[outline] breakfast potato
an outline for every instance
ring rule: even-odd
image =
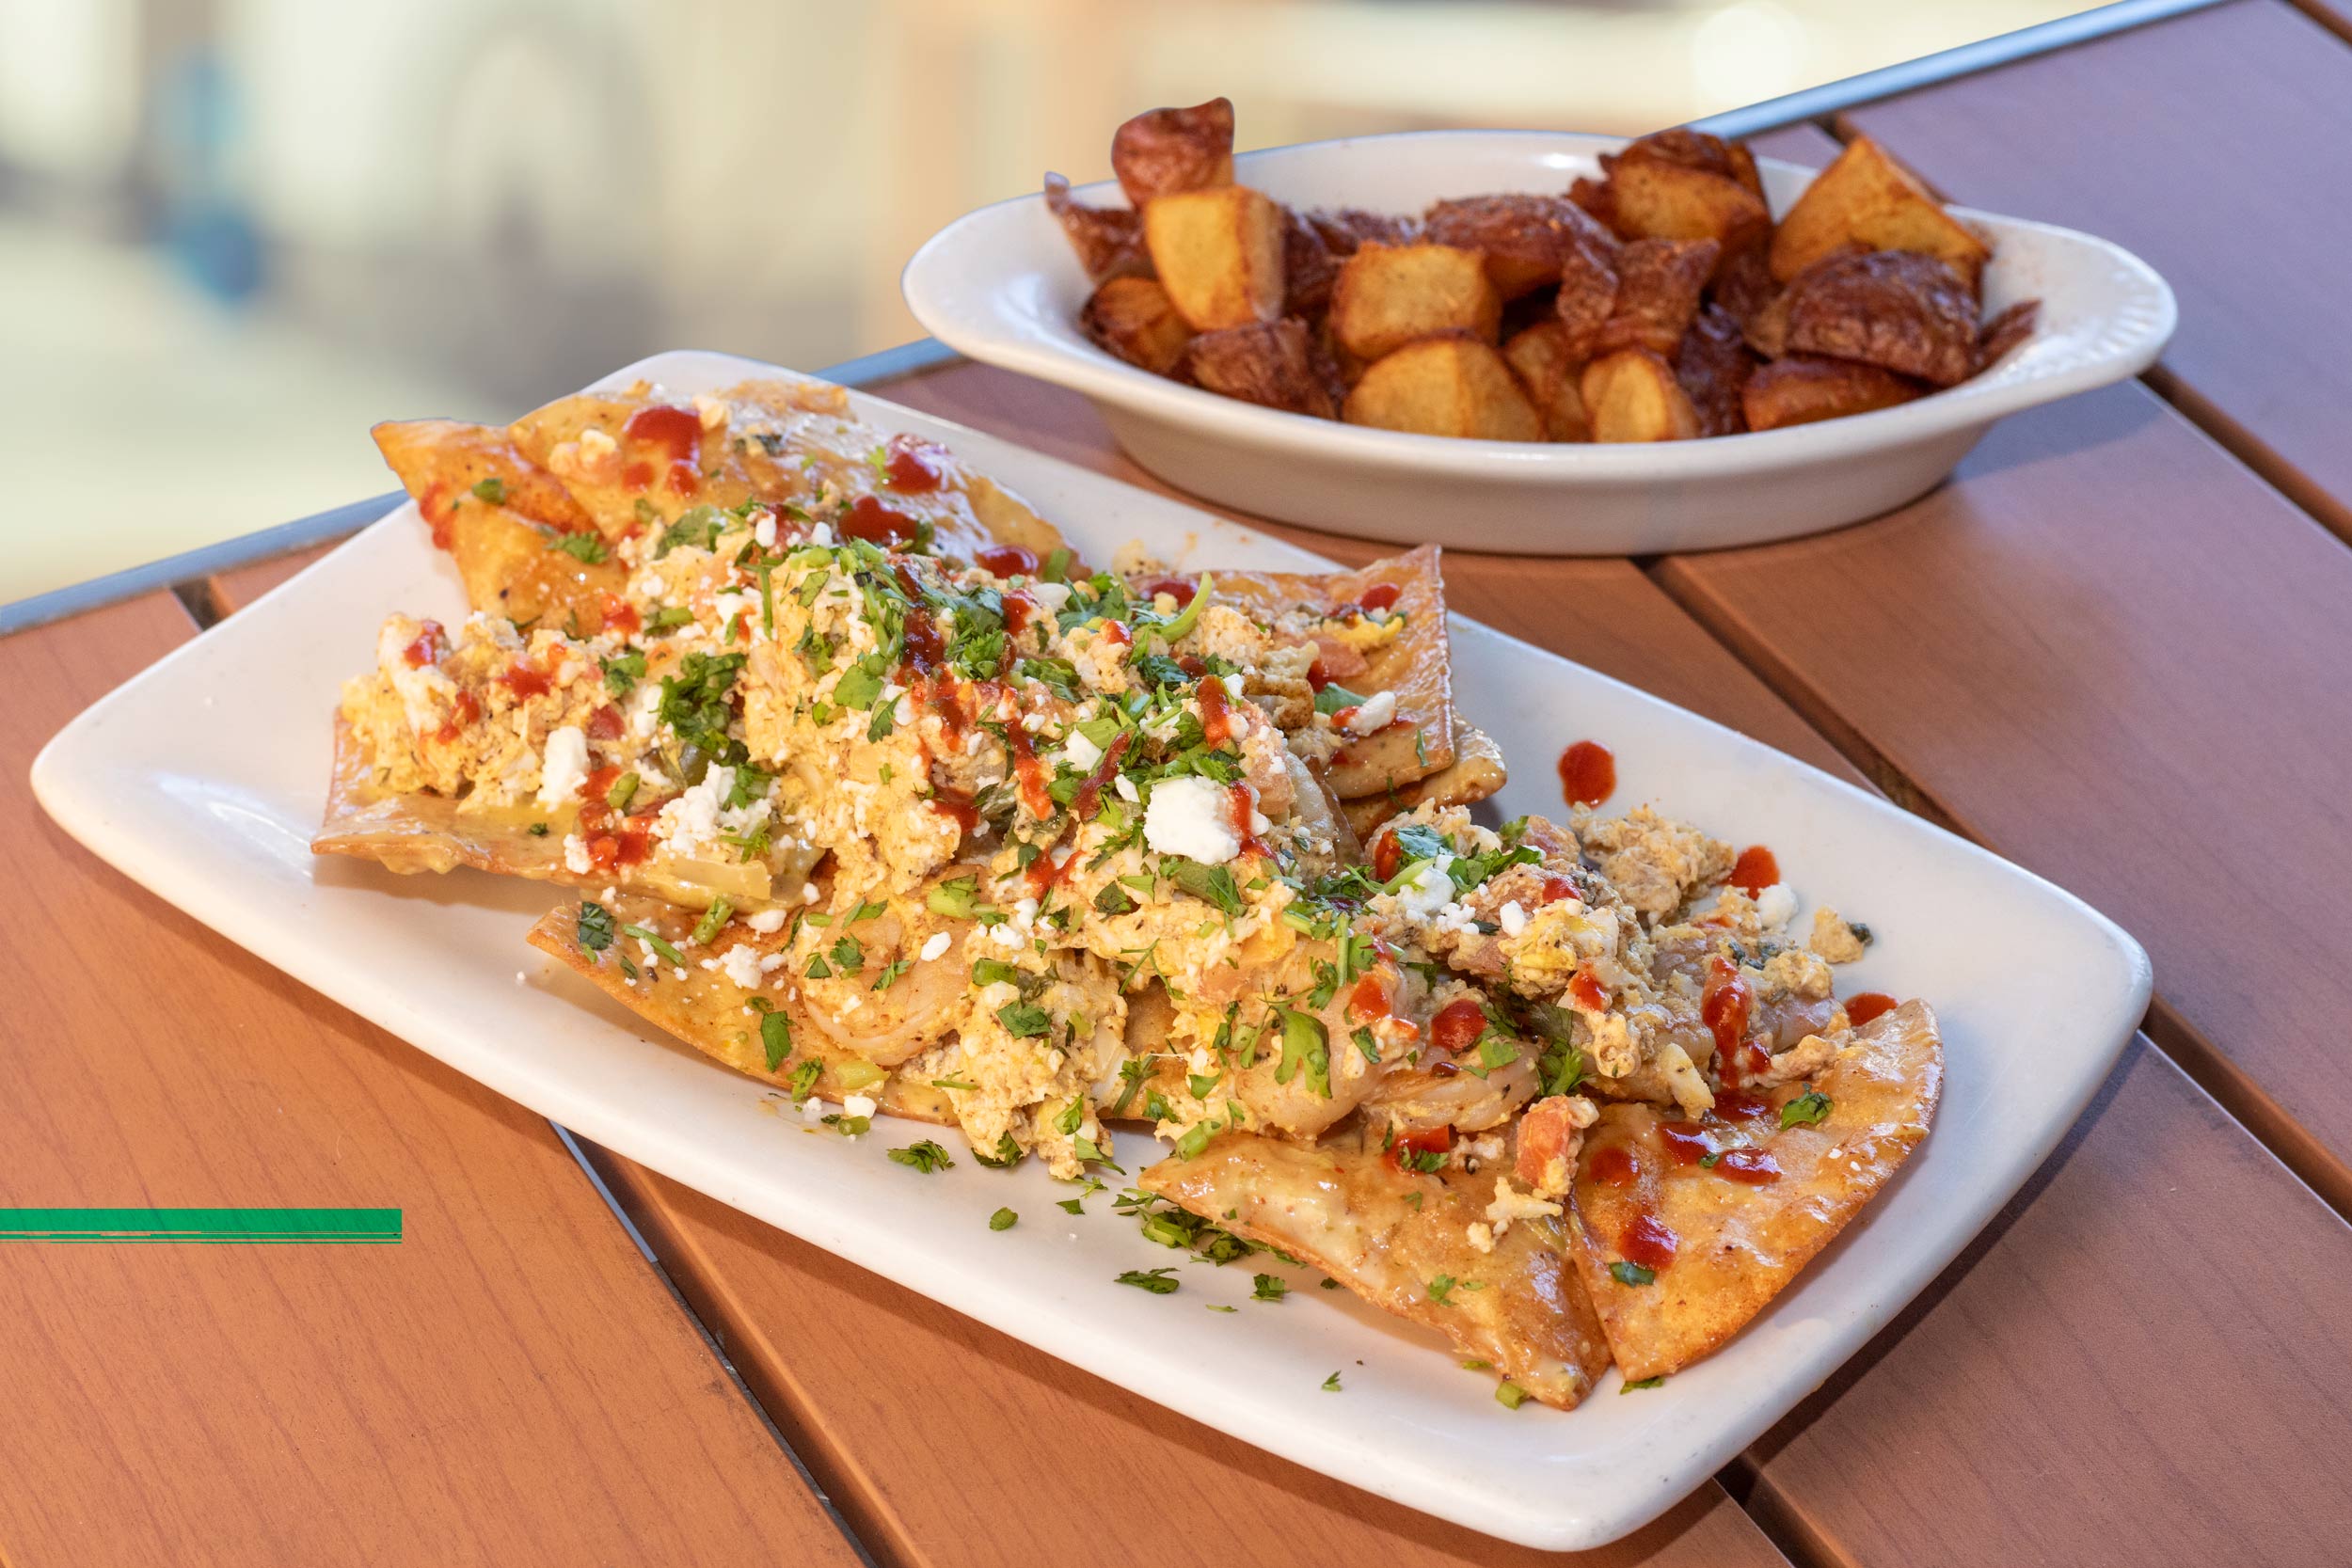
[[[1191,380],[1205,389],[1265,406],[1328,419],[1337,413],[1330,379],[1317,360],[1311,333],[1302,321],[1287,318],[1274,323],[1257,323],[1193,337],[1183,356],[1183,368]]]
[[[1721,251],[1715,241],[1644,239],[1621,245],[1615,260],[1618,282],[1611,315],[1595,338],[1594,352],[1603,354],[1629,347],[1644,348],[1661,357],[1674,353],[1698,311],[1701,293]]]
[[[1193,335],[1160,283],[1147,277],[1117,277],[1104,281],[1090,296],[1081,314],[1081,326],[1094,342],[1129,362],[1156,374],[1168,374],[1176,367]]]
[[[1904,403],[1920,395],[1921,385],[1876,366],[1793,354],[1755,370],[1741,388],[1741,404],[1747,429],[1760,431],[1846,417]]]
[[[1786,283],[1842,245],[1852,243],[1873,249],[1919,252],[1944,261],[1972,291],[1991,252],[1985,242],[1949,214],[1918,180],[1899,166],[1870,137],[1857,137],[1830,166],[1821,172],[1780,222],[1772,241],[1770,261],[1773,277]]]
[[[1677,166],[1732,180],[1761,199],[1764,192],[1753,155],[1743,144],[1685,127],[1677,127],[1637,138],[1618,153],[1602,156],[1603,167],[1614,178],[1627,166],[1643,163]]]
[[[1735,435],[1747,428],[1742,398],[1744,387],[1756,364],[1744,342],[1740,325],[1722,307],[1707,306],[1686,332],[1674,359],[1675,373],[1697,414],[1701,436]]]
[[[1760,248],[1767,243],[1771,230],[1770,214],[1761,197],[1733,178],[1682,163],[1629,157],[1620,161],[1611,179],[1617,231],[1628,239],[1713,240],[1720,247],[1718,271],[1734,256]]]
[[[1474,337],[1456,335],[1423,339],[1400,347],[1371,364],[1346,398],[1343,417],[1351,423],[1421,434],[1518,441],[1543,440],[1545,425],[1510,367],[1496,349]]]
[[[1370,362],[1412,341],[1451,332],[1466,333],[1492,344],[1499,335],[1502,303],[1478,252],[1432,243],[1397,246],[1372,242],[1366,244],[1342,266],[1332,295],[1329,319],[1337,341],[1351,354]]]
[[[1120,126],[1113,136],[1109,159],[1123,192],[1137,210],[1157,197],[1232,184],[1234,113],[1230,100],[1220,97],[1189,108],[1163,107],[1136,115]]]
[[[1502,345],[1502,353],[1544,422],[1547,437],[1559,443],[1590,440],[1590,431],[1579,386],[1581,364],[1571,354],[1566,326],[1557,319],[1538,322],[1511,336]]]
[[[1245,186],[1227,185],[1152,198],[1143,208],[1144,234],[1153,268],[1180,315],[1195,332],[1205,332],[1277,319],[1284,300],[1285,220],[1282,209],[1263,194]]]
[[[1534,194],[1505,194],[1437,202],[1425,213],[1422,229],[1427,242],[1479,252],[1499,295],[1507,302],[1560,279],[1565,251],[1571,245],[1601,239],[1593,218],[1564,198]]]
[[[1788,289],[1786,346],[1788,351],[1858,360],[1945,387],[1965,379],[1976,368],[1977,323],[1974,294],[1949,267],[1931,256],[1907,251],[1879,250],[1836,260],[1804,271]]]
[[[1701,433],[1698,414],[1665,358],[1647,348],[1629,346],[1595,359],[1582,370],[1579,389],[1595,442],[1648,442],[1693,438]]]
[[[1422,237],[1418,220],[1408,216],[1395,216],[1345,208],[1311,210],[1303,214],[1335,258],[1345,259],[1369,242],[1399,246],[1417,243]]]
[[[2040,301],[2026,300],[2010,305],[1982,324],[1979,330],[1976,357],[1978,372],[1990,368],[2030,337],[2038,322]]]
[[[1553,298],[1553,315],[1562,325],[1567,357],[1580,363],[1594,355],[1602,330],[1615,310],[1620,280],[1616,263],[1617,247],[1613,245],[1581,245],[1564,254],[1561,284]]]
[[[1072,196],[1069,182],[1057,173],[1046,174],[1043,194],[1049,209],[1060,224],[1089,280],[1098,283],[1116,277],[1150,275],[1152,265],[1143,246],[1141,213],[1132,210],[1094,208],[1078,203]]]

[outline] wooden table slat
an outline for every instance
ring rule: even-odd
[[[2180,327],[2162,362],[2162,385],[2201,423],[2336,531],[2352,536],[2352,446],[2344,423],[2352,404],[2352,312],[2344,309],[2344,262],[2352,242],[2352,44],[2281,0],[2240,0],[1850,112],[1841,122],[1878,137],[1958,202],[2081,228],[2131,248],[2169,278],[2180,301]]]
[[[545,1121],[365,1024],[143,893],[69,840],[32,801],[26,773],[37,747],[85,705],[189,637],[194,627],[170,595],[156,594],[0,641],[0,876],[18,895],[10,994],[0,1022],[0,1203],[15,1206],[399,1206],[404,1240],[377,1246],[0,1245],[0,1560],[11,1563],[782,1560],[853,1564],[847,1541]]]

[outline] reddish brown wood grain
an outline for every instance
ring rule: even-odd
[[[2164,388],[2203,425],[2338,531],[2352,533],[2352,446],[2344,422],[2352,404],[2352,310],[2346,308],[2343,261],[2352,241],[2352,45],[2282,0],[2239,0],[1914,93],[1844,116],[1844,123],[1883,141],[1958,202],[2088,230],[2132,248],[2165,275],[2180,297],[2180,329],[2163,362]]]
[[[842,1535],[544,1121],[374,1030],[153,899],[66,839],[31,800],[26,773],[37,748],[78,709],[192,634],[179,604],[160,594],[0,641],[0,877],[10,890],[10,985],[0,1013],[0,1205],[398,1206],[405,1239],[384,1246],[0,1245],[0,1560],[14,1564],[782,1561],[854,1562]]]

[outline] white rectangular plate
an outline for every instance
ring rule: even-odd
[[[1332,1477],[1477,1529],[1541,1548],[1592,1547],[1642,1526],[1698,1484],[1819,1384],[1960,1251],[2073,1123],[2141,1015],[2151,983],[2144,954],[2127,935],[2068,894],[1864,792],[1640,691],[1463,619],[1454,623],[1454,688],[1463,711],[1502,742],[1518,774],[1498,801],[1505,813],[1560,813],[1551,761],[1567,741],[1591,736],[1614,750],[1622,781],[1612,809],[1650,801],[1740,844],[1768,843],[1804,903],[1826,902],[1871,925],[1879,939],[1844,985],[1931,999],[1947,1031],[1947,1084],[1933,1133],[1872,1208],[1727,1349],[1660,1387],[1621,1398],[1613,1373],[1578,1412],[1498,1405],[1489,1375],[1463,1371],[1440,1341],[1338,1292],[1304,1288],[1276,1306],[1250,1302],[1250,1267],[1184,1263],[1179,1293],[1155,1296],[1113,1282],[1120,1271],[1178,1262],[1097,1196],[1078,1220],[1055,1206],[1071,1193],[1032,1165],[1004,1174],[960,1156],[953,1170],[925,1178],[883,1157],[920,1130],[888,1120],[853,1144],[783,1114],[770,1090],[667,1040],[523,943],[525,929],[559,895],[547,886],[472,874],[411,879],[308,852],[328,777],[329,724],[343,676],[371,668],[375,626],[393,609],[455,620],[466,612],[456,575],[405,505],[320,562],[100,701],[52,741],[32,770],[39,799],[68,831],[125,874],[290,974],[469,1075],[614,1150],[1113,1382]],[[882,429],[939,438],[1029,499],[1094,560],[1138,537],[1178,563],[1300,569],[1323,563],[1293,546],[957,425],[859,394],[857,413]],[[717,355],[674,352],[628,369],[681,392],[713,389],[772,368]],[[1161,1146],[1127,1133],[1118,1154],[1131,1173]],[[1020,1212],[1018,1227],[993,1233],[986,1219],[1001,1204]]]

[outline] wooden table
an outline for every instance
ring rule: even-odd
[[[2331,0],[2235,0],[2220,6],[2137,5],[1914,71],[1729,119],[1774,153],[1818,163],[1867,130],[1959,200],[2107,233],[2149,258],[2180,292],[2180,339],[2147,379],[2009,420],[1934,494],[1896,515],[1813,541],[1651,562],[1449,558],[1457,607],[1891,795],[2082,894],[2137,933],[2157,964],[2147,1027],[2069,1140],[1960,1260],[1826,1386],[1666,1518],[1592,1560],[1671,1564],[2331,1564],[2352,1560],[2352,1044],[2345,1026],[2352,927],[2327,912],[2352,875],[2352,12]],[[14,982],[0,1024],[0,1204],[398,1204],[407,1238],[393,1248],[0,1247],[0,1563],[671,1562],[1503,1563],[1534,1557],[1375,1499],[1156,1408],[565,1134],[303,990],[101,867],[35,809],[24,780],[33,751],[88,701],[301,566],[313,551],[181,562],[15,617],[80,610],[0,642],[0,867],[13,890]],[[1084,403],[1050,388],[928,353],[883,365],[886,394],[1142,484]],[[382,503],[273,533],[277,546],[349,530]],[[1371,547],[1282,531],[1351,560]]]

